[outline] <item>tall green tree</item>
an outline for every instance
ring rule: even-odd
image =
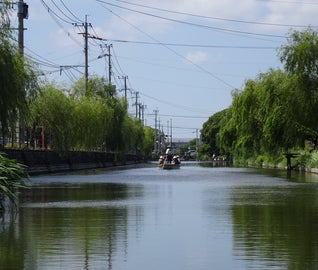
[[[318,124],[317,120],[318,108],[318,36],[317,32],[310,28],[303,31],[294,31],[289,34],[288,39],[288,44],[281,47],[279,51],[280,60],[284,65],[285,70],[290,74],[294,75],[297,79],[295,83],[298,91],[297,95],[302,104],[301,110],[302,122],[302,129],[308,133],[308,137],[317,147],[318,143]]]
[[[11,40],[10,23],[8,17],[6,5],[0,4],[0,11],[1,15],[0,22],[0,121],[3,139],[8,134],[9,128],[13,129],[18,119],[22,119],[27,113],[28,103],[28,99],[32,97],[37,88],[36,78],[34,68],[32,64],[21,56],[17,47]]]
[[[277,153],[288,150],[294,147],[303,146],[304,142],[307,137],[308,133],[302,122],[301,112],[303,104],[299,98],[295,77],[283,71],[270,69],[267,73],[260,74],[256,79],[247,81],[243,90],[233,92],[233,101],[231,107],[231,117],[222,125],[218,136],[220,147],[226,149],[237,156],[245,158],[254,157],[260,154],[276,155]]]
[[[206,146],[203,146],[205,153],[201,153],[207,155],[211,158],[213,154],[218,155],[219,155],[221,151],[219,148],[217,140],[218,140],[218,134],[220,130],[222,121],[221,120],[225,117],[225,113],[226,115],[228,109],[225,109],[214,114],[204,123],[202,128],[200,132],[202,141]]]
[[[47,85],[42,88],[40,93],[36,99],[32,102],[30,106],[31,116],[31,122],[44,127],[42,131],[50,134],[50,138],[51,148],[58,151],[63,152],[70,150],[73,143],[72,138],[73,132],[75,127],[73,120],[73,104],[69,98],[61,91],[57,89],[55,85]]]
[[[109,130],[113,116],[113,110],[107,105],[103,99],[98,96],[93,96],[89,97],[83,96],[77,100],[73,100],[74,108],[73,114],[72,121],[74,125],[72,141],[73,141],[73,146],[75,150],[91,150],[102,149],[105,145],[105,138],[108,136]]]

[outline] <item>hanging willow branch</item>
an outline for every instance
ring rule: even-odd
[[[11,202],[14,202],[16,195],[16,190],[19,188],[25,188],[27,185],[28,174],[25,166],[19,163],[15,160],[12,160],[4,156],[4,154],[0,152],[0,200],[6,196],[10,199]],[[0,209],[0,211],[2,210],[4,209]]]

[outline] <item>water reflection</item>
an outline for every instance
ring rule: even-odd
[[[279,184],[272,186],[259,186],[239,187],[233,188],[231,192],[232,202],[233,231],[234,251],[235,256],[249,258],[248,266],[252,269],[257,264],[261,261],[266,269],[317,269],[318,265],[318,234],[315,228],[318,223],[318,202],[317,200],[318,190],[316,185],[283,185]]]
[[[238,168],[231,168],[190,163],[179,170],[169,172],[155,168],[146,168],[118,171],[100,171],[95,174],[44,176],[33,179],[34,185],[32,189],[21,192],[18,212],[16,219],[8,217],[0,225],[0,265],[6,269],[141,269],[181,269],[185,270],[206,269],[317,269],[318,251],[318,232],[315,227],[318,222],[318,185],[313,178],[308,178],[294,174],[287,176],[285,171]]]
[[[106,183],[97,185],[91,184],[82,184],[65,188],[57,187],[39,187],[23,194],[20,199],[22,207],[20,211],[20,216],[25,224],[31,228],[36,228],[35,232],[31,229],[25,239],[27,264],[27,269],[56,269],[57,261],[62,265],[68,261],[72,262],[71,269],[92,269],[89,261],[93,261],[102,269],[112,269],[113,253],[125,257],[127,252],[128,219],[132,217],[139,219],[143,214],[143,208],[137,203],[139,198],[143,196],[143,190],[141,186],[130,186],[123,184]]]

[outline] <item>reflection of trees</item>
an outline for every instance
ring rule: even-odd
[[[4,213],[0,215],[0,242],[1,240],[0,247],[0,268],[2,269],[3,265],[7,269],[24,269],[23,264],[23,254],[24,250],[20,242],[20,235],[17,235],[15,229],[16,229],[14,219],[15,215],[8,215]]]
[[[98,184],[64,188],[59,187],[32,189],[21,196],[21,202],[31,201],[35,206],[20,209],[18,226],[6,231],[5,236],[13,249],[6,249],[6,253],[15,252],[11,254],[0,254],[0,265],[10,266],[10,259],[14,262],[12,269],[23,269],[23,266],[17,268],[17,259],[21,265],[27,265],[27,269],[40,269],[44,267],[56,266],[56,261],[62,265],[71,262],[79,269],[93,269],[94,265],[104,269],[112,269],[113,256],[125,257],[126,251],[128,220],[128,211],[139,211],[133,207],[128,209],[126,201],[142,195],[139,188],[135,189],[122,184]],[[19,236],[15,242],[15,235]],[[63,203],[61,205],[55,203]]]
[[[261,260],[266,262],[270,265],[286,266],[286,269],[318,269],[318,233],[316,229],[318,222],[318,204],[316,191],[311,190],[312,186],[296,186],[294,187],[278,187],[262,188],[256,187],[234,189],[232,194],[233,200],[232,213],[233,221],[234,248],[237,256],[243,253],[250,259],[257,261]]]

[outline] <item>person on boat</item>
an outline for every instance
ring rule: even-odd
[[[171,147],[168,147],[166,150],[166,159],[169,164],[170,162],[171,164],[173,155]]]
[[[164,162],[164,157],[161,155],[159,158],[158,164],[159,166],[163,164]]]
[[[181,164],[180,157],[178,155],[174,155],[176,156],[173,156],[173,162],[172,160],[173,163],[179,165],[177,164]]]

